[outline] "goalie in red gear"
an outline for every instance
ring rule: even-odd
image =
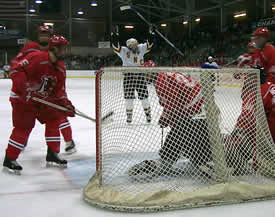
[[[40,51],[47,51],[49,48],[49,40],[52,34],[52,30],[47,26],[39,26],[37,30],[38,36],[38,43],[36,42],[29,42],[24,46],[20,52],[10,63],[11,66],[14,65],[21,60],[30,53]],[[59,128],[66,144],[65,151],[66,153],[71,154],[75,152],[76,152],[75,143],[72,137],[72,129],[69,121],[67,117],[63,117],[60,123],[60,124]]]
[[[157,95],[159,98],[159,104],[163,107],[163,111],[159,119],[158,124],[161,128],[165,128],[169,126],[171,128],[159,152],[160,160],[146,160],[132,167],[129,171],[129,176],[134,176],[140,173],[148,173],[155,172],[162,175],[176,172],[171,168],[177,162],[181,155],[185,156],[187,158],[197,167],[204,165],[211,160],[211,150],[208,138],[206,118],[198,116],[202,111],[203,97],[201,91],[201,85],[195,80],[188,75],[178,72],[161,73],[145,72],[145,79],[154,85]],[[144,64],[144,66],[150,67],[155,65],[153,61],[149,61]]]
[[[6,155],[3,164],[4,168],[16,173],[19,173],[22,168],[16,161],[28,138],[35,124],[36,119],[46,124],[45,136],[48,148],[46,159],[46,163],[55,163],[62,166],[67,166],[67,161],[59,158],[58,154],[60,150],[60,137],[59,128],[61,117],[74,116],[74,108],[67,96],[65,88],[65,79],[66,72],[63,60],[65,56],[68,42],[63,36],[53,35],[49,41],[49,52],[34,52],[28,55],[22,60],[12,67],[11,71],[12,87],[10,99],[12,107],[13,130],[6,151]],[[37,103],[32,100],[33,95],[66,107],[70,109],[70,111],[65,113],[41,104]]]

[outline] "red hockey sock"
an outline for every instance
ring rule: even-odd
[[[53,153],[54,152],[59,153],[60,151],[60,137],[59,126],[59,122],[55,121],[48,121],[50,122],[46,122],[45,136],[47,145]]]
[[[24,129],[19,129],[15,127],[13,130],[9,140],[8,146],[6,150],[6,155],[9,159],[14,160],[16,160],[21,152],[24,148],[26,142],[32,129],[22,130]]]
[[[61,133],[63,136],[65,142],[69,142],[72,141],[72,130],[69,122],[66,118],[59,126],[59,131],[60,129]]]

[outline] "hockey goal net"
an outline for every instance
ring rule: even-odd
[[[216,70],[208,69],[177,67],[109,67],[104,69],[96,76],[96,114],[97,170],[83,191],[84,199],[93,205],[114,210],[132,212],[140,212],[179,209],[217,204],[237,203],[247,201],[270,199],[275,197],[275,164],[274,160],[275,148],[267,123],[261,97],[259,70],[230,68]],[[150,75],[154,75],[156,79],[165,78],[157,88],[155,83],[147,83],[151,116],[151,123],[147,122],[143,107],[142,100],[139,100],[137,88],[144,88],[139,82]],[[136,80],[136,86],[132,122],[128,124],[125,102],[125,75],[132,75],[129,79]],[[167,127],[161,128],[158,122],[165,110],[173,110],[172,115],[168,117],[169,123]],[[180,82],[185,82],[186,87],[182,89],[169,80],[170,75]],[[198,102],[200,96],[199,109],[188,109],[184,111],[183,107],[188,108]],[[112,116],[104,118],[110,111]],[[196,84],[198,89],[194,91]]]

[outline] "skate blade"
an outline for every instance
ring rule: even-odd
[[[3,172],[8,173],[13,175],[17,175],[20,176],[21,175],[21,171],[19,170],[13,170],[7,167],[3,167]]]
[[[65,154],[70,155],[77,152],[76,148],[73,148],[67,151],[65,149]]]
[[[46,162],[46,167],[49,168],[54,168],[52,167],[61,168],[67,168],[67,164],[58,164],[54,162]]]

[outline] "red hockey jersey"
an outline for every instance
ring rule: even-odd
[[[268,43],[263,49],[257,49],[256,52],[257,57],[255,58],[260,60],[260,65],[264,67],[265,72],[267,73],[266,82],[270,82],[275,83],[275,47]]]
[[[36,42],[29,42],[25,44],[25,45],[18,54],[17,56],[10,61],[10,65],[11,67],[13,66],[21,60],[26,56],[32,52],[36,52],[40,51],[40,45]]]
[[[26,103],[33,103],[30,99],[31,94],[35,92],[37,94],[41,97],[45,99],[50,99],[66,101],[67,100],[67,95],[65,89],[65,81],[66,73],[65,66],[63,61],[59,61],[52,63],[49,57],[49,52],[39,51],[41,52],[34,52],[28,55],[12,67],[10,74],[12,81],[12,88],[10,97],[10,101],[13,102],[20,101]]]
[[[266,82],[265,84],[261,85],[262,98],[265,110],[268,123],[271,134],[272,134],[273,140],[275,143],[275,84],[270,82]]]
[[[189,117],[197,113],[201,112],[202,102],[203,104],[203,99],[201,91],[201,85],[196,81],[188,76],[183,74],[179,72],[171,73],[163,73],[165,72],[159,74],[157,81],[155,85],[156,92],[159,98],[159,102],[161,106],[163,106],[163,115],[172,121],[170,123],[171,125],[174,119],[184,114]]]

